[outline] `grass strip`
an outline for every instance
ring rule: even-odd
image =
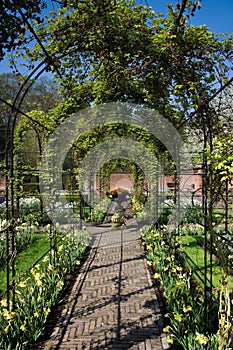
[[[49,249],[50,245],[50,239],[49,235],[43,234],[36,234],[33,243],[25,249],[19,253],[17,255],[15,261],[16,278],[17,277],[31,267],[36,260],[37,260]],[[6,276],[6,266],[5,266],[0,269],[0,294],[1,294],[5,291],[7,287]]]
[[[198,245],[195,236],[191,236],[185,235],[187,236],[181,236],[180,239],[185,254],[189,257],[190,261],[198,273],[204,278],[205,265],[204,258],[204,249]],[[220,287],[219,286],[219,282],[223,273],[223,269],[218,263],[215,259],[213,259],[212,264],[212,272],[213,286],[216,288]],[[210,256],[208,252],[207,254],[207,278],[209,282],[210,280]],[[229,275],[228,280],[230,290],[232,290],[233,286],[233,276]]]

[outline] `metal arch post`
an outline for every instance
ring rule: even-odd
[[[7,123],[6,137],[5,154],[6,178],[6,220],[11,222],[10,223],[9,227],[6,231],[6,251],[7,256],[6,273],[6,281],[7,307],[10,311],[10,305],[11,289],[12,291],[12,301],[13,303],[12,308],[15,308],[14,302],[15,298],[15,289],[14,287],[15,281],[15,221],[16,217],[15,212],[15,182],[14,159],[14,150],[15,152],[14,136],[17,118],[21,113],[20,108],[24,99],[26,94],[21,97],[18,105],[16,107],[17,100],[21,95],[18,93],[12,105],[8,103],[11,108]],[[39,77],[45,70],[47,66],[45,66],[38,72],[37,77]],[[23,115],[31,119],[27,114],[23,113]],[[38,67],[39,70],[41,68],[41,64]],[[32,72],[35,73],[36,69]]]

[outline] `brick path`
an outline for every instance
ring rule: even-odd
[[[80,272],[65,306],[49,340],[43,343],[39,348],[44,350],[55,349],[85,350],[92,349],[109,349],[160,350],[169,348],[165,337],[162,333],[163,324],[159,306],[147,267],[145,257],[140,242],[140,235],[134,221],[128,221],[126,226],[122,229],[106,227],[92,227],[92,249]]]

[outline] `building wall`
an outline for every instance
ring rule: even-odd
[[[187,174],[181,175],[180,180],[180,187],[181,191],[188,192],[195,192],[195,196],[201,196],[202,192],[201,188],[202,184],[202,178],[201,173],[197,172],[199,173]],[[133,175],[125,173],[112,173],[110,177],[110,190],[119,188],[123,188],[129,190],[133,189],[134,184]],[[173,191],[175,187],[174,178],[173,176],[162,176],[158,178],[159,185],[158,186],[159,191],[166,192]]]
[[[110,177],[110,190],[121,188],[125,189],[129,191],[133,189],[134,183],[133,176],[132,174],[124,173],[112,173]]]
[[[201,195],[202,191],[201,189],[202,183],[202,178],[201,174],[189,174],[185,175],[181,175],[180,178],[180,187],[181,191],[184,191],[195,192],[197,196]],[[172,176],[167,176],[159,178],[159,189],[162,190],[162,188],[166,191],[170,191],[174,190],[175,186],[174,177]]]

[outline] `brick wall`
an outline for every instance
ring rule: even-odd
[[[197,196],[201,195],[202,178],[201,173],[193,174],[181,175],[180,180],[180,187],[181,191],[195,192]],[[133,189],[134,182],[132,174],[122,173],[112,173],[110,177],[110,190],[119,188],[123,188],[128,190]],[[174,176],[166,176],[164,177],[159,177],[159,191],[170,191],[174,190]]]
[[[110,190],[116,189],[119,188],[123,188],[127,190],[129,190],[133,189],[134,183],[133,176],[132,174],[124,173],[112,173],[110,177]]]

